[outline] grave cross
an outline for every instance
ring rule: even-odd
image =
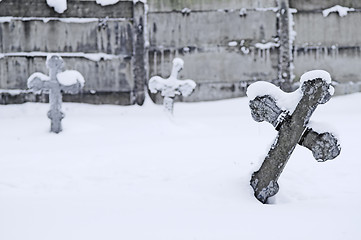
[[[62,131],[61,121],[64,117],[64,113],[61,111],[62,97],[62,92],[71,94],[75,94],[79,92],[84,85],[84,79],[82,75],[78,72],[74,70],[70,70],[62,72],[64,65],[63,59],[57,55],[49,55],[47,58],[46,65],[49,70],[49,76],[41,73],[37,72],[31,75],[28,79],[27,84],[30,89],[34,91],[44,91],[49,92],[49,97],[50,109],[48,112],[48,117],[51,121],[51,132],[58,133]]]
[[[172,69],[171,74],[168,79],[164,79],[158,76],[152,77],[149,81],[149,90],[153,93],[157,93],[159,90],[164,98],[163,101],[163,105],[166,111],[167,111],[171,114],[173,114],[174,101],[174,97],[177,95],[189,96],[192,93],[196,86],[196,83],[192,80],[177,80],[178,73],[182,70],[184,63],[183,59],[178,58],[173,59],[173,65]]]
[[[254,190],[254,194],[257,199],[263,203],[266,203],[267,199],[277,193],[279,189],[277,181],[293,151],[297,144],[301,145],[311,150],[316,161],[324,161],[333,159],[339,155],[340,151],[340,147],[336,138],[330,133],[319,133],[315,131],[307,125],[312,114],[318,105],[326,103],[331,97],[333,88],[330,84],[331,80],[327,72],[320,71],[312,71],[305,74],[301,77],[301,87],[292,94],[295,96],[299,95],[300,99],[292,114],[286,110],[282,110],[272,93],[257,96],[250,102],[251,114],[254,120],[259,122],[266,121],[272,124],[279,132],[277,137],[259,170],[253,173],[251,180],[251,185]]]

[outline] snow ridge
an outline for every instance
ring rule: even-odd
[[[343,17],[347,15],[349,13],[347,12],[355,11],[355,9],[353,8],[344,7],[339,5],[336,5],[332,7],[324,10],[322,12],[323,16],[326,17],[332,12],[337,12],[340,17]]]

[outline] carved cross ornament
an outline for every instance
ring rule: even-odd
[[[46,65],[49,70],[49,76],[42,73],[37,72],[33,74],[28,78],[27,82],[28,88],[34,91],[42,91],[49,92],[49,97],[50,109],[48,112],[48,116],[51,121],[51,132],[58,133],[62,131],[61,120],[65,117],[61,110],[62,98],[62,92],[70,94],[75,94],[79,92],[83,87],[85,82],[83,76],[79,72],[74,70],[70,70],[62,72],[64,65],[63,59],[57,55],[49,55],[46,61]]]
[[[173,65],[172,69],[171,74],[167,79],[162,78],[158,76],[155,76],[150,79],[148,85],[149,89],[152,93],[156,93],[159,91],[164,98],[163,103],[164,109],[173,115],[174,97],[177,95],[188,96],[192,93],[196,86],[196,83],[192,80],[177,80],[178,74],[183,68],[184,62],[181,58],[175,58],[173,61]]]
[[[305,73],[301,77],[301,85],[299,89],[291,93],[286,93],[271,83],[265,82],[257,82],[249,86],[247,90],[247,94],[250,99],[249,105],[253,119],[258,122],[266,121],[272,124],[278,131],[278,135],[259,170],[253,173],[250,184],[254,190],[254,194],[257,199],[263,203],[266,203],[268,198],[274,195],[278,192],[279,188],[277,181],[293,151],[296,145],[301,145],[311,150],[313,155],[316,160],[321,162],[333,159],[339,155],[341,149],[337,139],[334,135],[328,132],[322,133],[318,132],[307,126],[307,125],[312,114],[319,104],[323,104],[327,102],[333,94],[334,90],[331,84],[331,78],[328,72],[320,70],[316,70]]]

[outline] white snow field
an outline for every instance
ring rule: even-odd
[[[49,105],[32,103],[0,106],[0,240],[217,240],[248,240],[259,239],[296,240],[331,239],[350,240],[361,239],[361,140],[361,94],[333,97],[327,104],[318,106],[312,118],[313,124],[337,133],[342,146],[341,154],[336,159],[322,163],[316,161],[309,150],[300,146],[296,148],[279,180],[280,192],[271,199],[271,204],[262,204],[255,199],[249,183],[252,172],[258,169],[277,133],[269,123],[256,123],[251,117],[247,98],[197,103],[175,103],[174,120],[169,119],[160,105],[155,105],[148,100],[143,107],[135,106],[119,106],[64,103],[63,108],[66,115],[63,121],[63,132],[57,135],[49,132],[50,122],[46,115]]]

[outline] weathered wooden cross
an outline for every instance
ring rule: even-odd
[[[74,70],[70,70],[62,72],[64,65],[63,59],[57,55],[51,55],[47,57],[46,65],[49,70],[49,76],[41,73],[37,72],[31,75],[28,79],[27,84],[30,89],[34,91],[42,91],[49,92],[50,109],[47,114],[49,119],[51,119],[51,132],[58,133],[62,131],[61,121],[64,117],[64,113],[61,111],[62,97],[62,92],[71,94],[75,94],[79,92],[84,85],[84,78],[79,72]]]
[[[172,69],[171,74],[168,79],[164,79],[158,76],[155,76],[150,79],[148,84],[149,88],[152,93],[157,93],[159,90],[164,98],[163,101],[163,105],[166,111],[167,111],[171,114],[173,114],[174,101],[174,97],[177,95],[189,96],[192,93],[196,86],[196,83],[192,80],[177,80],[178,73],[182,70],[184,63],[183,59],[178,58],[173,59],[173,65]]]
[[[289,111],[283,110],[275,98],[271,93],[264,95],[259,95],[250,101],[251,114],[254,120],[258,122],[266,121],[272,124],[279,132],[277,137],[259,170],[253,173],[250,183],[254,190],[254,194],[257,199],[263,203],[266,203],[268,198],[274,195],[278,192],[279,188],[277,181],[293,151],[297,144],[305,147],[311,150],[315,159],[322,162],[328,160],[333,159],[339,155],[341,149],[337,139],[330,133],[319,133],[315,131],[307,125],[312,114],[318,105],[326,103],[331,97],[333,93],[331,84],[331,78],[317,76],[325,76],[325,71],[318,70],[309,72],[305,74],[301,77],[301,87],[292,94],[295,95],[299,94],[299,101],[292,114]],[[276,88],[281,91],[277,86],[271,85]]]

